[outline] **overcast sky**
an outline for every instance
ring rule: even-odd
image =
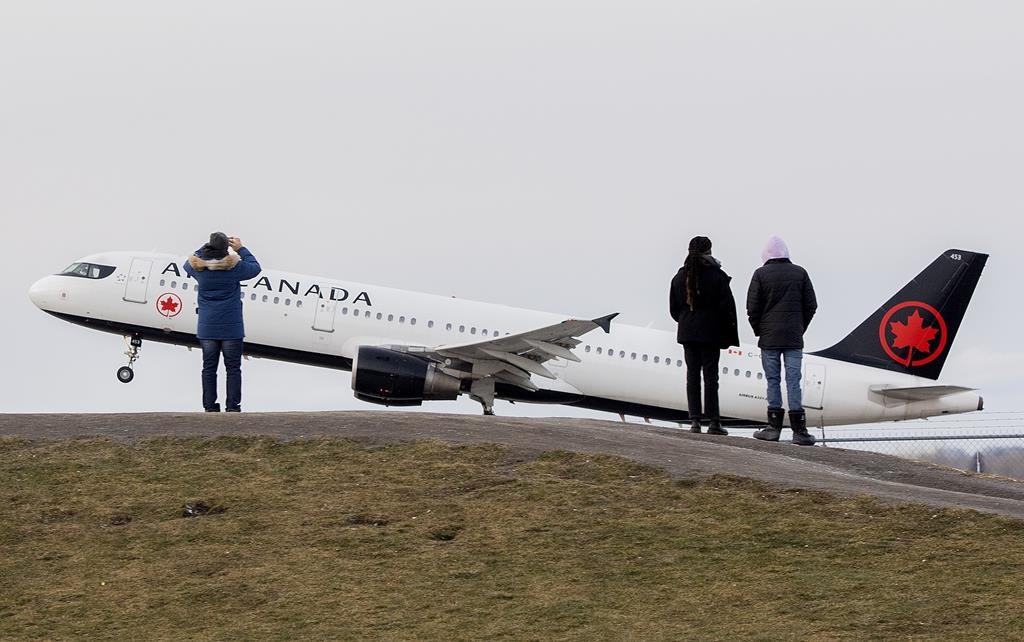
[[[981,388],[991,409],[1024,411],[1020,242],[1024,167],[1024,4],[1017,2],[856,1],[695,2],[52,2],[0,2],[0,212],[6,271],[0,283],[4,337],[0,411],[180,411],[200,408],[199,353],[147,343],[132,385],[118,384],[113,372],[124,363],[122,339],[65,324],[37,310],[26,297],[31,282],[93,252],[126,249],[189,253],[215,229],[240,235],[264,266],[582,316],[621,312],[620,322],[670,329],[666,289],[693,234],[711,236],[740,302],[767,235],[778,232],[813,278],[821,308],[806,337],[809,350],[834,344],[947,247],[992,254],[943,374],[944,382]],[[348,373],[256,360],[245,363],[246,410],[372,409],[352,398]],[[570,411],[498,404],[499,414],[557,414]],[[478,412],[478,405],[468,401],[427,406],[430,410]]]

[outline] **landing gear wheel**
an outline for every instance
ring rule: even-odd
[[[130,338],[126,337],[130,346],[125,355],[129,357],[128,364],[122,367],[117,370],[117,377],[120,382],[126,384],[131,382],[134,377],[133,364],[140,358],[140,354],[142,343],[142,337],[138,335],[132,335]]]

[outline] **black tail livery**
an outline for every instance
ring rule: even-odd
[[[989,255],[952,249],[944,252],[930,265],[850,334],[836,345],[813,354],[832,359],[910,374],[931,379],[938,378]]]

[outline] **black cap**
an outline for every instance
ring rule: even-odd
[[[210,235],[208,246],[212,249],[220,251],[227,251],[229,244],[227,235],[222,232],[215,232]]]

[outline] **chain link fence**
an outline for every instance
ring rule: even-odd
[[[816,429],[814,433],[822,446],[866,450],[921,461],[933,463],[975,473],[987,473],[1024,481],[1024,412],[986,412],[968,415],[882,424],[866,427],[857,426]]]
[[[867,425],[837,426],[822,428],[807,426],[818,441],[818,446],[870,451],[913,460],[937,464],[974,473],[987,473],[1024,481],[1024,412],[995,412],[985,411],[979,413]],[[754,430],[743,427],[729,427],[730,433],[736,436],[751,436]],[[789,439],[788,429],[783,431],[783,439]]]

